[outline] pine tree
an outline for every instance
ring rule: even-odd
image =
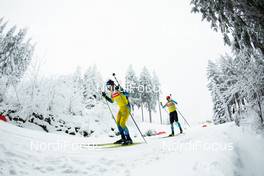
[[[263,56],[260,52],[256,52],[252,55],[248,55],[248,53],[240,53],[240,55],[236,56],[234,60],[237,62],[237,66],[238,84],[239,85],[238,89],[239,89],[241,93],[251,105],[252,107],[257,106],[257,112],[259,116],[260,120],[260,121],[263,125],[263,110],[262,105],[264,93],[264,82],[263,84],[264,76],[264,67]]]
[[[210,61],[209,60],[207,71],[209,83],[208,86],[209,90],[211,93],[214,106],[213,105],[214,114],[213,119],[215,124],[222,123],[227,121],[225,117],[225,108],[223,108],[223,101],[219,86],[223,81],[220,76],[221,73],[220,72],[218,66],[214,63]]]
[[[6,88],[2,88],[3,92],[0,92],[0,100],[3,95],[5,90],[11,85],[15,86],[17,83],[21,78],[25,72],[31,60],[33,53],[34,48],[31,44],[29,40],[25,42],[26,31],[25,29],[21,29],[18,33],[14,33],[16,32],[16,26],[15,26],[10,29],[5,33],[5,27],[7,23],[2,24],[3,20],[3,19],[4,18],[0,19],[0,74],[1,86],[5,85],[3,86]]]
[[[253,109],[257,109],[257,114],[258,113],[261,124],[263,124],[263,108],[262,108],[264,84],[263,82],[264,78],[264,67],[263,56],[260,51],[259,53],[256,49],[254,54],[251,54],[246,51],[245,52],[241,52],[233,57],[227,55],[222,57],[218,64],[213,63],[209,61],[208,69],[209,89],[212,95],[214,106],[214,119],[215,123],[219,123],[221,121],[230,121],[235,120],[238,125],[241,118],[243,116],[242,112],[246,106],[245,102]]]
[[[152,78],[147,68],[145,67],[144,67],[140,75],[139,84],[139,89],[141,97],[140,96],[141,100],[142,106],[141,108],[146,107],[149,113],[150,122],[152,122],[152,111],[155,107],[155,103],[156,103],[154,100],[153,85]],[[142,108],[142,112],[143,113],[143,110]],[[144,115],[142,114],[142,116]]]
[[[226,0],[218,1],[196,0],[192,0],[191,3],[193,5],[192,12],[196,13],[199,12],[202,14],[202,20],[206,19],[207,21],[211,23],[211,27],[216,31],[220,30],[223,34],[225,43],[234,47],[238,51],[245,49],[252,49],[256,48],[261,50],[262,54],[264,54],[264,2],[257,0],[240,0],[234,1]],[[233,43],[229,38],[230,34],[233,37]]]
[[[162,125],[162,117],[160,105],[160,100],[161,88],[160,90],[161,85],[158,77],[155,71],[153,71],[152,81],[153,83],[153,88],[154,92],[153,97],[155,103],[154,104],[155,107],[158,105],[159,109],[160,118],[160,122]],[[155,112],[155,108],[154,107],[154,109]]]
[[[134,106],[140,107],[140,93],[138,88],[139,86],[139,82],[135,72],[131,64],[128,68],[125,79],[125,88],[127,92],[128,90],[129,96],[129,100],[132,107],[133,110],[134,108]]]

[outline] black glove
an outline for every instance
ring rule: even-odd
[[[113,100],[107,96],[105,92],[102,92],[102,96],[108,101],[111,103],[113,103]]]
[[[119,86],[115,86],[115,90],[119,90]]]

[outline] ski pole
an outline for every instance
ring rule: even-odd
[[[121,91],[123,89],[120,84],[117,78],[116,79],[116,74],[114,73],[112,74],[115,79],[115,80],[120,88]]]
[[[130,111],[129,109],[129,114],[131,117],[136,127],[140,133],[141,136],[146,144],[147,144],[147,142],[142,133],[135,120],[133,116]],[[113,76],[120,87],[121,89],[121,86],[118,80],[115,75],[115,73],[113,73]],[[123,98],[122,95],[121,97]]]
[[[160,104],[163,110],[164,109],[165,110],[167,114],[169,114],[167,110],[164,108],[163,109],[163,105],[161,101]]]
[[[178,106],[177,109],[177,110],[186,123],[190,128],[191,128],[190,124],[189,124],[182,114],[179,110]],[[169,95],[172,97],[172,94]]]
[[[112,111],[109,105],[109,104],[106,99],[102,96],[103,99],[105,99],[105,101],[110,112],[112,117],[116,124],[116,121]]]
[[[147,142],[142,133],[135,120],[134,119],[133,115],[131,113],[129,109],[129,113],[134,123],[141,135],[141,136],[147,145]]]
[[[191,126],[190,125],[181,113],[177,107],[178,110],[177,110],[184,120],[189,127],[191,128]]]
[[[177,108],[177,112],[179,112],[179,113],[184,120],[186,124],[190,127],[191,127],[187,121],[178,109],[178,106]],[[167,112],[165,113],[169,114],[169,113],[166,109],[162,108]],[[161,105],[162,107],[162,102]]]

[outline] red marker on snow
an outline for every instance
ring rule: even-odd
[[[7,120],[5,116],[4,115],[0,115],[0,121],[8,122],[7,121]]]

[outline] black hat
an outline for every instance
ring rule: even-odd
[[[115,85],[114,81],[110,79],[106,82],[106,85]]]

